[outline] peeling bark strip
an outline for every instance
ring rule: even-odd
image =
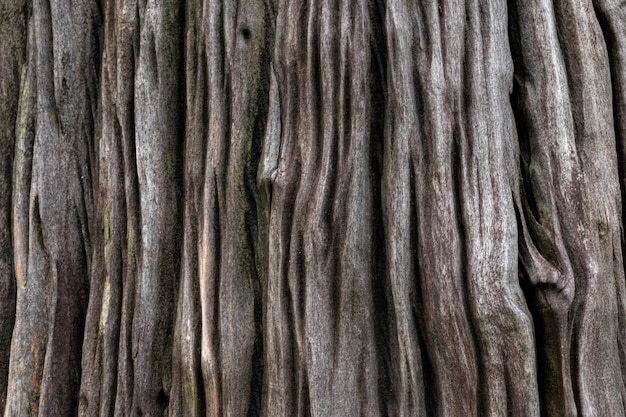
[[[626,414],[626,289],[624,273],[622,197],[626,191],[626,3],[619,0],[439,0],[340,0],[161,1],[134,0],[0,1],[0,411],[6,416],[357,416],[622,416]]]

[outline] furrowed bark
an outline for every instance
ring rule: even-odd
[[[93,206],[91,175],[94,122],[97,112],[97,72],[99,48],[96,29],[100,23],[95,5],[89,1],[73,3],[74,9],[67,2],[53,3],[37,0],[33,5],[29,44],[36,46],[29,55],[28,68],[23,87],[19,121],[25,128],[18,130],[17,147],[19,154],[15,161],[14,240],[16,248],[17,314],[12,344],[7,402],[5,416],[45,415],[50,416],[75,414],[77,405],[77,389],[80,378],[80,360],[91,256],[91,222]]]
[[[625,191],[626,2],[617,0],[507,1],[310,0],[189,1],[103,0],[0,2],[0,308],[0,404],[6,416],[387,416],[623,416],[626,410],[626,299],[622,197]]]
[[[425,345],[420,333],[421,322],[418,312],[420,302],[418,289],[417,270],[419,263],[415,253],[417,245],[415,178],[413,174],[415,163],[413,150],[420,127],[413,115],[418,114],[420,104],[419,83],[414,76],[416,64],[413,57],[416,50],[424,45],[420,45],[420,27],[412,22],[420,16],[417,4],[400,1],[389,1],[385,12],[386,22],[388,60],[387,69],[387,94],[383,167],[393,167],[393,169],[384,169],[382,175],[382,188],[383,212],[388,269],[390,316],[390,356],[396,359],[391,363],[391,380],[395,388],[393,405],[390,410],[391,414],[401,416],[418,416],[427,414],[426,401],[428,383],[425,378],[427,370],[422,363],[425,352]]]
[[[622,29],[626,20],[626,5],[615,1],[594,1],[593,3],[598,21],[602,30],[606,44],[611,77],[612,105],[614,129],[617,153],[618,172],[622,198],[626,190],[626,173],[625,169],[626,153],[626,73],[623,68],[626,64],[626,38]],[[626,310],[626,290],[624,281],[619,279],[615,281],[616,289],[618,346],[621,366],[621,375],[622,381],[626,381],[626,322],[623,317]],[[622,202],[620,224],[620,234],[619,239],[623,252],[624,238],[623,229],[624,207]],[[614,253],[614,259],[620,260],[619,253]],[[626,399],[623,399],[622,407],[626,408]],[[622,267],[618,262],[616,269]]]
[[[617,292],[623,285],[623,268],[620,225],[621,201],[618,186],[615,134],[613,129],[609,70],[599,60],[607,61],[605,45],[590,2],[566,2],[554,8],[545,2],[518,4],[516,10],[521,41],[516,78],[522,110],[517,124],[529,128],[520,136],[523,168],[530,178],[526,188],[526,215],[529,219],[524,235],[522,259],[536,299],[538,326],[538,347],[541,359],[547,363],[542,409],[546,415],[620,415],[624,412],[621,398],[624,389],[618,345],[614,342],[618,337],[618,303],[622,303]],[[586,328],[591,322],[604,323],[591,329]],[[538,20],[545,26],[536,26]]]
[[[503,20],[507,10],[495,3],[450,3],[440,8],[404,10],[396,2],[388,12],[390,41],[390,96],[393,100],[388,107],[386,177],[388,209],[388,243],[394,298],[401,324],[398,328],[399,345],[417,352],[424,350],[439,380],[434,388],[437,399],[426,405],[428,412],[403,401],[400,410],[408,415],[436,414],[441,415],[499,415],[513,409],[517,415],[539,415],[531,321],[517,278],[517,261],[515,216],[510,192],[511,180],[516,174],[507,160],[512,157],[512,114],[508,105],[508,83],[512,70]],[[441,318],[430,324],[410,317],[418,307],[402,297],[414,292],[411,281],[418,279],[424,306],[436,311],[444,304],[457,307],[457,323]],[[430,20],[438,23],[442,32],[455,30],[455,35],[443,35],[440,49],[429,50],[424,40],[434,38],[418,32],[410,39],[409,18],[430,15]],[[426,340],[466,338],[462,346],[472,346],[473,350],[465,353],[442,343],[421,345],[406,339],[416,322],[427,334]],[[421,241],[419,256],[412,261],[408,252],[414,240]],[[413,262],[421,269],[419,274],[401,271]],[[448,279],[456,275],[456,291],[445,290]],[[465,336],[451,337],[445,327],[460,330]],[[431,203],[425,201],[445,191],[449,195]],[[455,268],[456,273],[434,271],[445,266]],[[398,380],[413,380],[419,368]],[[465,397],[459,399],[455,387],[464,386]],[[399,390],[407,398],[417,388]],[[410,194],[425,188],[414,203]],[[449,368],[449,357],[463,366]],[[451,249],[445,245],[456,240],[458,247]],[[436,318],[436,313],[423,312],[422,316]],[[456,30],[466,21],[465,34]],[[416,119],[410,114],[425,114],[424,118]],[[428,392],[433,388],[417,386],[419,390]],[[420,205],[426,213],[418,215]],[[515,338],[515,345],[506,342]]]
[[[17,124],[23,128],[16,130],[15,154],[12,192],[13,196],[12,219],[13,223],[14,263],[16,282],[16,289],[25,284],[27,280],[27,276],[29,245],[29,220],[28,216],[29,192],[31,177],[32,156],[34,136],[34,110],[36,97],[32,93],[35,84],[34,71],[29,64],[27,69],[22,72],[22,76]],[[21,369],[33,368],[32,373],[35,378],[39,378],[41,366],[38,356],[27,356],[22,359]],[[20,352],[24,349],[29,349],[28,340],[19,339],[18,327],[14,327],[11,342],[11,351]],[[22,320],[33,320],[29,317],[32,311],[27,310],[28,303],[24,303],[24,312],[19,312],[22,316]],[[34,42],[33,20],[32,17],[29,21],[29,41]],[[34,50],[30,49],[28,60],[34,60]],[[28,301],[29,293],[23,292],[21,296]],[[16,318],[18,314],[19,302],[16,298]],[[41,331],[41,327],[36,327],[32,331]],[[9,412],[8,407],[5,407],[5,417]],[[7,401],[9,398],[9,388],[7,384]],[[35,347],[39,348],[39,341],[36,341]],[[11,368],[11,361],[9,361],[9,376]],[[20,297],[20,293],[16,291],[16,297]],[[18,391],[23,391],[21,386]],[[39,321],[34,322],[39,325]]]
[[[583,249],[589,257],[579,267],[579,280],[583,282],[576,296],[581,304],[579,317],[575,318],[576,338],[573,350],[577,361],[573,365],[577,372],[577,402],[581,414],[622,415],[625,411],[622,399],[626,393],[621,372],[618,346],[615,342],[618,332],[618,306],[617,289],[624,281],[623,263],[619,256],[622,252],[620,222],[621,205],[612,104],[610,68],[605,64],[608,60],[606,45],[591,2],[566,1],[555,8],[561,42],[566,65],[572,108],[576,145],[584,176],[583,185],[587,188],[589,205],[585,207],[590,222],[587,232],[590,236],[583,247],[573,247],[569,250],[576,254]],[[603,323],[603,326],[591,326],[591,323]],[[587,387],[584,393],[580,391],[582,387]]]
[[[434,375],[441,375],[433,380],[432,402],[430,408],[435,415],[475,415],[478,411],[478,374],[475,342],[471,334],[465,290],[466,286],[463,272],[465,251],[460,221],[457,212],[460,202],[456,155],[459,128],[453,114],[461,104],[462,62],[465,13],[464,2],[452,0],[438,6],[433,3],[421,6],[423,39],[428,39],[428,45],[421,51],[417,50],[417,82],[420,87],[420,110],[425,115],[417,133],[417,141],[411,145],[414,160],[412,173],[415,183],[417,243],[419,287],[422,299],[421,327],[426,343],[426,360]],[[459,340],[458,344],[447,344],[444,340]],[[461,399],[457,394],[459,389],[466,393]],[[449,366],[450,360],[459,365],[454,367]]]
[[[26,125],[17,124],[18,107],[22,68],[26,56],[27,17],[25,1],[7,1],[0,1],[0,43],[2,47],[0,51],[0,240],[0,310],[2,314],[0,318],[0,414],[4,413],[7,388],[11,338],[15,319],[16,287],[13,263],[14,259],[12,239],[11,215],[12,209],[12,187],[14,151],[16,144],[16,136],[26,129]]]
[[[187,26],[185,40],[186,108],[187,106],[184,160],[184,190],[183,239],[180,284],[175,326],[172,365],[172,392],[169,407],[169,415],[183,415],[194,417],[206,415],[200,356],[201,327],[200,298],[198,275],[199,260],[198,251],[199,225],[197,220],[203,213],[202,189],[207,148],[205,138],[207,104],[206,97],[206,64],[203,60],[203,44],[196,41],[202,29],[201,21],[202,13],[201,9],[191,6],[186,11]]]
[[[501,2],[493,1],[486,2],[470,1],[466,5],[467,31],[465,42],[465,79],[464,110],[458,109],[466,117],[459,127],[460,203],[466,249],[467,297],[477,350],[477,360],[479,371],[479,415],[497,416],[509,413],[522,416],[539,416],[539,409],[533,325],[519,282],[517,232],[511,185],[516,185],[512,146],[516,139],[513,116],[508,97],[513,73],[513,64],[507,39],[506,8]]]
[[[79,412],[80,416],[128,415],[132,401],[132,356],[130,350],[130,332],[138,261],[140,230],[139,196],[135,149],[134,79],[135,55],[138,45],[137,2],[112,1],[106,3],[104,9],[104,44],[101,75],[101,127],[98,133],[97,170],[95,177],[95,205],[94,252],[89,307],[86,318],[86,327],[83,347],[81,393]]]
[[[134,94],[136,126],[135,137],[141,230],[131,336],[133,367],[142,371],[134,373],[132,414],[159,415],[167,410],[169,393],[171,386],[171,352],[174,309],[178,284],[180,235],[180,164],[184,124],[180,112],[184,105],[181,87],[184,83],[183,72],[183,28],[178,24],[183,15],[182,3],[169,1],[161,4],[139,2],[139,45]]]
[[[197,219],[198,225],[197,240],[198,262],[197,279],[199,283],[202,331],[201,338],[201,364],[207,415],[258,415],[260,407],[260,386],[253,386],[252,382],[261,378],[255,349],[260,341],[261,276],[255,253],[257,198],[255,175],[259,155],[267,96],[263,80],[267,67],[265,24],[267,14],[264,2],[197,2],[196,14],[207,24],[199,28],[194,39],[197,57],[197,74],[187,74],[195,77],[193,98],[198,105],[188,131],[191,147],[198,140],[205,141],[206,151],[194,157],[196,161],[204,154],[204,162],[188,161],[191,167],[204,169],[193,174],[202,176],[191,195],[204,209]]]
[[[378,22],[374,2],[324,2],[303,6],[296,2],[283,2],[278,5],[275,48],[276,79],[280,88],[280,108],[283,113],[278,161],[272,189],[272,205],[270,217],[270,260],[266,314],[267,336],[265,367],[269,370],[264,415],[381,415],[383,408],[380,398],[384,371],[379,369],[376,309],[379,295],[374,291],[384,276],[380,273],[383,259],[373,244],[377,237],[375,225],[379,221],[377,160],[380,156],[381,124],[372,119],[375,109],[371,104],[378,93],[376,81],[380,75],[372,48],[380,47],[370,36]]]

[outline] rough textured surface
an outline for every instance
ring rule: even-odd
[[[19,115],[16,120],[16,137],[13,188],[13,239],[15,247],[14,265],[17,282],[17,303],[9,370],[5,415],[61,416],[75,414],[81,373],[80,362],[88,292],[92,233],[93,205],[91,171],[94,153],[94,125],[98,110],[98,88],[99,52],[97,34],[99,23],[96,3],[88,1],[58,2],[34,1],[30,15],[27,68],[23,73]]]
[[[6,395],[10,348],[15,316],[16,288],[13,260],[12,228],[11,223],[13,174],[12,169],[16,143],[14,137],[27,127],[18,125],[18,106],[20,91],[20,75],[26,56],[27,1],[1,0],[0,5],[0,59],[0,313],[0,413],[3,413],[6,399]]]
[[[429,1],[387,0],[188,0],[184,2],[140,0],[0,1],[0,347],[0,409],[6,416],[426,416],[622,416],[626,414],[626,297],[622,199],[626,189],[626,5],[621,0],[451,0]]]

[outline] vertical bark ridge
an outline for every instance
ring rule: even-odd
[[[219,221],[215,187],[215,176],[212,170],[215,166],[219,166],[222,159],[219,135],[216,141],[215,136],[220,134],[219,130],[224,126],[223,108],[224,104],[222,94],[225,61],[223,41],[223,14],[220,5],[202,2],[200,6],[202,19],[209,22],[208,28],[201,32],[198,41],[202,49],[206,49],[206,55],[208,72],[207,87],[208,116],[209,122],[207,127],[201,126],[200,131],[203,139],[207,140],[206,167],[203,175],[202,206],[208,211],[199,219],[201,232],[198,246],[199,256],[199,281],[202,313],[201,360],[207,406],[207,415],[215,416],[221,414],[220,381],[216,361],[219,357],[216,350],[219,340],[216,336],[218,321],[215,312],[218,305],[216,291],[213,286],[218,285],[219,251],[216,235],[219,231],[210,227]],[[207,132],[213,125],[215,127]],[[212,305],[217,306],[211,310]]]
[[[607,69],[598,65],[598,60],[607,58],[604,43],[599,41],[600,29],[594,20],[590,2],[559,4],[548,16],[550,38],[527,33],[526,16],[537,16],[538,10],[531,5],[518,7],[520,32],[536,42],[535,49],[550,52],[557,65],[537,67],[540,56],[532,55],[522,40],[519,76],[527,119],[519,121],[530,126],[530,132],[522,141],[522,148],[528,145],[528,166],[537,220],[542,224],[544,218],[560,219],[558,235],[554,233],[557,259],[567,260],[570,278],[555,279],[557,295],[550,295],[548,289],[536,299],[540,305],[539,340],[545,343],[539,352],[560,358],[560,371],[563,376],[563,390],[553,387],[562,394],[553,398],[543,397],[543,408],[548,415],[576,415],[577,409],[584,415],[597,413],[621,415],[623,382],[621,375],[591,372],[588,366],[599,367],[608,372],[619,367],[620,359],[614,343],[605,344],[604,340],[615,340],[617,336],[616,280],[622,272],[621,260],[614,262],[615,245],[620,246],[619,240],[612,237],[616,230],[621,203],[618,191],[617,167],[611,117],[610,92],[606,89],[610,79]],[[613,385],[602,387],[603,392],[588,396],[583,393],[599,383],[588,379],[600,376]],[[585,333],[584,324],[590,320],[604,323],[593,336]],[[560,341],[552,340],[545,331],[551,324],[563,335]],[[536,237],[546,256],[554,257],[545,245],[546,235]],[[603,289],[603,308],[597,305],[600,285]],[[552,132],[558,143],[546,142],[548,132]],[[541,97],[537,93],[544,82],[546,94]],[[593,55],[590,59],[582,58],[582,50]],[[541,271],[536,268],[530,274],[530,280]],[[539,174],[544,168],[550,168],[552,173]],[[551,202],[545,207],[547,193]],[[598,163],[601,159],[603,166],[601,173]],[[558,299],[569,293],[565,300]]]
[[[380,414],[381,408],[377,386],[371,383],[379,378],[373,331],[374,327],[372,290],[376,267],[371,242],[373,234],[371,211],[375,197],[369,173],[373,140],[369,118],[373,59],[371,55],[369,35],[372,29],[372,4],[367,2],[312,2],[305,5],[287,1],[278,7],[277,35],[284,28],[283,37],[276,39],[277,78],[283,85],[280,109],[293,108],[283,119],[278,170],[272,191],[272,207],[270,230],[276,230],[277,241],[270,241],[270,253],[279,253],[282,260],[269,267],[268,303],[288,295],[290,304],[280,311],[270,307],[268,322],[275,313],[286,333],[268,338],[267,349],[280,351],[278,358],[290,368],[295,379],[295,388],[282,394],[289,397],[280,399],[269,392],[265,410],[277,410],[288,416],[290,404],[299,415]],[[270,375],[269,387],[286,383],[291,376],[279,373]],[[360,389],[371,401],[358,401]]]
[[[113,415],[130,415],[133,403],[133,383],[134,379],[131,332],[133,318],[137,262],[142,251],[138,227],[141,223],[135,148],[135,122],[134,77],[136,54],[139,42],[138,6],[135,1],[112,1],[104,4],[104,44],[101,75],[101,103],[102,112],[98,134],[96,183],[95,240],[90,299],[83,349],[83,377],[81,381],[81,400],[79,410],[80,416]]]
[[[611,75],[612,105],[614,124],[621,194],[623,196],[626,191],[625,165],[626,161],[626,73],[623,69],[626,64],[626,40],[623,35],[623,28],[626,23],[626,4],[615,1],[598,0],[593,2],[597,18],[603,33],[607,48],[607,52]],[[622,382],[626,377],[626,322],[623,318],[626,311],[626,290],[623,279],[616,279],[617,310],[619,331],[618,340],[618,346],[621,362]],[[614,259],[619,262],[623,257],[624,236],[623,230],[624,206],[622,203],[621,216],[621,237],[619,241],[622,248],[622,253],[617,252],[618,245],[614,245]],[[624,407],[626,407],[626,396],[622,396]],[[619,236],[615,233],[614,240]],[[621,271],[618,276],[623,275]]]
[[[14,238],[24,252],[20,261],[19,310],[25,315],[16,322],[14,333],[19,340],[12,346],[12,369],[5,415],[66,415],[75,413],[78,402],[81,349],[87,300],[91,246],[93,201],[91,171],[93,163],[93,148],[98,80],[93,59],[100,54],[97,34],[100,18],[91,1],[74,3],[77,8],[70,13],[68,3],[33,2],[32,43],[36,48],[29,60],[29,73],[37,76],[28,83],[37,114],[32,140],[32,158],[17,159],[15,169],[19,176],[30,170],[29,182],[18,192],[15,219],[20,220],[28,213],[29,222],[28,243],[24,242],[23,230],[18,230]],[[19,349],[30,340],[32,349]],[[23,143],[24,149],[29,149],[31,145]]]
[[[127,202],[126,185],[137,170],[128,166],[128,146],[134,146],[134,134],[130,128],[134,123],[134,113],[129,109],[128,94],[132,95],[133,87],[132,79],[123,76],[125,69],[118,64],[127,65],[123,60],[133,48],[134,33],[129,24],[123,25],[124,15],[120,7],[123,2],[106,2],[103,12],[104,24],[104,46],[102,60],[100,99],[102,110],[96,150],[97,160],[95,178],[95,201],[94,256],[92,271],[89,308],[87,312],[82,365],[81,393],[79,415],[84,416],[114,415],[118,391],[118,357],[123,357],[124,345],[120,336],[125,320],[122,311],[123,300],[128,298],[127,283],[134,280],[128,269],[133,249],[133,241],[129,223],[134,215],[129,209],[133,206]],[[123,390],[124,382],[119,385]],[[134,193],[137,187],[131,187]]]
[[[419,114],[420,103],[417,80],[414,75],[415,68],[414,51],[422,47],[421,24],[419,10],[416,4],[400,1],[389,1],[385,12],[387,40],[388,65],[387,72],[387,97],[385,123],[385,135],[382,184],[382,194],[386,252],[388,265],[390,302],[394,319],[390,324],[395,327],[389,331],[394,336],[391,343],[393,398],[389,414],[401,416],[418,416],[427,415],[426,402],[427,388],[422,361],[424,346],[420,343],[417,292],[417,268],[413,253],[417,243],[413,232],[416,213],[412,171],[414,162],[411,158],[412,141],[418,136],[419,125],[413,115]]]
[[[16,142],[16,137],[27,127],[18,123],[18,109],[21,79],[24,75],[22,67],[26,58],[27,22],[27,3],[23,1],[6,1],[0,2],[0,42],[3,46],[0,52],[0,87],[0,155],[0,249],[0,309],[3,313],[0,317],[0,414],[4,414],[8,380],[11,338],[15,320],[16,286],[12,237],[12,200],[13,166]]]
[[[207,81],[208,125],[200,130],[207,143],[206,164],[202,194],[205,213],[199,220],[200,235],[198,248],[199,254],[199,280],[202,324],[201,349],[201,360],[207,409],[207,415],[217,416],[222,414],[221,377],[219,370],[220,353],[219,348],[219,273],[221,260],[219,238],[220,228],[219,205],[216,174],[223,168],[225,154],[223,137],[227,134],[227,106],[224,89],[227,88],[226,71],[227,62],[224,28],[226,24],[225,20],[233,17],[226,15],[225,4],[201,2],[199,7],[203,21],[209,22],[197,40],[206,52],[208,79]]]
[[[258,337],[258,307],[261,301],[259,268],[255,254],[257,222],[257,197],[254,177],[262,144],[262,130],[258,131],[259,120],[264,121],[262,101],[267,99],[262,80],[266,42],[266,12],[264,2],[198,3],[196,13],[209,25],[199,25],[197,39],[200,76],[195,86],[200,98],[209,103],[203,114],[198,114],[188,126],[188,138],[202,141],[206,147],[205,161],[194,169],[204,168],[189,175],[202,175],[199,180],[203,187],[191,192],[191,198],[197,193],[205,209],[198,221],[198,275],[202,323],[201,344],[201,359],[207,415],[258,415],[261,407],[255,399],[257,389],[252,390],[252,380],[262,378],[258,364],[253,358]]]
[[[116,13],[113,26],[116,34],[115,50],[117,59],[109,63],[117,81],[113,92],[116,98],[117,110],[114,123],[120,126],[120,138],[124,172],[124,186],[125,222],[117,226],[126,231],[126,243],[121,286],[112,290],[121,291],[121,314],[119,335],[118,358],[113,358],[117,369],[115,395],[114,416],[131,415],[133,392],[134,371],[132,349],[132,327],[138,265],[142,256],[141,233],[142,216],[140,209],[136,146],[135,110],[137,105],[134,94],[135,88],[135,75],[139,46],[139,24],[138,5],[136,0],[120,0],[115,3]]]
[[[519,31],[513,46],[520,62],[516,62],[516,78],[523,115],[518,117],[517,124],[529,128],[520,132],[520,146],[522,150],[522,170],[524,174],[526,221],[522,220],[520,247],[521,262],[532,288],[530,298],[536,312],[538,361],[545,366],[539,369],[542,415],[576,415],[570,365],[571,327],[568,323],[568,315],[574,297],[575,279],[572,262],[567,251],[567,228],[579,223],[581,215],[580,203],[584,196],[575,178],[579,171],[570,110],[567,82],[557,35],[554,14],[551,3],[542,1],[530,4],[514,5]],[[558,216],[565,212],[569,213],[567,219]]]
[[[623,70],[624,63],[626,62],[626,40],[623,35],[623,26],[626,21],[626,5],[622,2],[614,0],[597,0],[592,2],[603,33],[603,37],[607,47],[608,58],[611,74],[611,81],[613,105],[613,111],[615,132],[618,148],[622,152],[618,155],[623,159],[624,146],[623,143],[626,137],[626,75]],[[622,186],[624,181],[622,173],[621,178]]]
[[[463,2],[445,1],[438,5],[432,4],[422,5],[420,11],[424,20],[422,36],[428,46],[424,49],[416,51],[417,75],[421,110],[425,115],[411,150],[415,160],[416,193],[419,283],[423,301],[422,331],[426,342],[426,353],[435,377],[433,391],[436,408],[433,413],[440,416],[459,415],[477,415],[477,394],[478,374],[475,346],[468,316],[463,272],[464,252],[463,232],[456,212],[460,197],[456,193],[458,179],[455,170],[456,141],[460,132],[453,116],[459,111],[462,80],[463,36],[465,32],[465,8]],[[443,340],[459,340],[458,344],[446,344]],[[458,395],[458,389],[466,393],[461,399]],[[452,360],[457,366],[448,366]]]
[[[180,23],[184,15],[182,5],[177,2],[154,3],[150,1],[139,3],[139,48],[134,95],[136,124],[135,139],[141,222],[141,251],[138,261],[132,328],[132,344],[133,366],[141,371],[134,374],[132,414],[161,415],[167,410],[171,385],[171,348],[179,269],[180,240],[181,154],[184,129],[184,101],[183,28]]]
[[[202,196],[207,148],[204,131],[207,125],[208,115],[206,55],[202,42],[198,41],[202,27],[200,19],[204,14],[188,3],[186,13],[187,29],[185,41],[186,85],[187,114],[184,157],[184,190],[183,239],[180,284],[174,338],[171,400],[169,406],[169,414],[196,417],[205,415],[204,385],[202,378],[200,350],[201,328],[198,245],[199,241],[199,227],[197,219],[201,217],[203,212]]]
[[[220,328],[219,339],[222,364],[222,399],[225,413],[232,415],[259,415],[258,404],[250,402],[253,376],[253,358],[257,331],[254,305],[261,303],[254,244],[257,220],[256,195],[256,186],[253,180],[258,164],[258,148],[262,146],[262,138],[257,130],[257,118],[263,119],[266,96],[262,79],[265,42],[265,7],[263,1],[238,2],[232,24],[230,57],[230,102],[228,135],[221,139],[229,144],[226,170],[217,175],[218,184],[223,182],[223,194],[217,198],[221,200],[219,217],[221,229],[220,238],[220,263],[219,312]]]
[[[276,157],[270,160],[268,186],[271,193],[269,221],[269,253],[274,255],[269,258],[267,279],[266,304],[264,311],[266,327],[265,335],[265,389],[263,415],[286,416],[290,415],[301,416],[308,415],[308,395],[303,382],[306,377],[302,366],[301,343],[297,326],[293,327],[289,321],[301,322],[293,307],[301,304],[298,293],[293,293],[288,279],[290,266],[300,272],[301,262],[297,258],[290,264],[290,239],[295,219],[292,215],[296,190],[302,174],[295,141],[283,141],[284,132],[293,132],[295,128],[294,116],[282,109],[298,107],[299,93],[295,74],[283,70],[296,65],[296,57],[301,57],[303,52],[294,41],[300,38],[302,31],[295,31],[299,35],[295,37],[284,36],[286,32],[293,33],[295,29],[304,27],[305,4],[291,3],[281,3],[277,5],[275,50],[272,54],[276,61],[272,81],[274,93],[272,102],[281,115],[275,124]],[[285,54],[278,54],[279,50],[286,50]]]
[[[568,78],[575,138],[583,177],[583,186],[589,198],[585,199],[584,211],[588,219],[586,232],[589,236],[583,248],[574,247],[576,253],[584,248],[587,255],[583,265],[578,265],[578,286],[582,291],[577,291],[576,297],[578,304],[574,324],[576,328],[574,349],[576,362],[574,366],[577,373],[577,400],[581,414],[621,415],[625,412],[621,398],[625,393],[616,341],[618,335],[616,283],[624,280],[622,260],[614,261],[614,251],[621,253],[620,219],[621,207],[613,114],[610,71],[606,46],[593,10],[592,1],[570,1],[555,3],[557,23]],[[591,323],[603,323],[602,326],[589,327]]]
[[[30,187],[32,176],[32,163],[35,132],[36,80],[36,72],[34,68],[35,50],[30,47],[26,64],[22,74],[17,122],[14,165],[12,218],[13,222],[14,261],[16,278],[16,318],[12,338],[6,399],[5,416],[17,415],[21,413],[32,416],[36,415],[39,392],[30,382],[38,382],[41,377],[43,338],[31,336],[45,333],[45,322],[39,318],[44,304],[38,303],[45,296],[37,291],[37,286],[29,285],[29,254],[31,245],[30,196]],[[28,31],[29,42],[34,42],[34,16],[29,18]],[[30,373],[32,380],[11,380],[12,374]],[[20,361],[15,360],[15,355],[19,355]]]
[[[467,7],[464,110],[460,111],[464,118],[459,136],[461,209],[467,257],[466,270],[469,306],[477,347],[477,361],[480,371],[480,415],[495,416],[508,414],[534,416],[539,416],[539,399],[537,385],[533,324],[518,279],[517,229],[507,165],[511,163],[508,143],[514,141],[513,117],[508,95],[512,77],[513,67],[507,39],[506,16],[506,5],[496,2],[469,1]]]
[[[0,289],[0,391],[4,416],[45,415],[377,416],[624,415],[626,400],[626,289],[623,264],[624,120],[624,4],[617,0],[515,1],[293,0],[215,1],[97,0],[0,2]],[[29,20],[28,41],[15,31]]]
[[[300,291],[294,291],[289,277],[290,270],[300,274],[302,270],[301,258],[291,258],[292,234],[298,220],[294,214],[295,198],[302,175],[301,158],[296,141],[284,140],[284,136],[297,130],[296,112],[287,112],[283,109],[299,109],[300,91],[296,74],[286,69],[295,68],[303,58],[304,52],[297,41],[303,39],[308,4],[295,2],[279,2],[277,7],[275,49],[273,53],[275,76],[279,99],[274,101],[281,113],[275,173],[270,176],[271,188],[269,235],[269,253],[273,254],[269,260],[265,320],[267,324],[265,349],[266,383],[265,400],[263,406],[263,415],[287,416],[292,415],[301,417],[309,415],[309,395],[304,383],[306,376],[303,359],[299,307],[302,303]],[[291,32],[295,36],[286,36]]]

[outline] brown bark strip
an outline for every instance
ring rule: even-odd
[[[267,97],[262,78],[267,65],[265,28],[267,15],[264,2],[200,2],[193,3],[194,26],[188,37],[187,76],[189,80],[188,101],[196,106],[188,118],[186,176],[189,182],[186,211],[184,285],[198,285],[199,297],[189,292],[181,294],[180,307],[184,318],[198,313],[187,308],[200,309],[200,337],[203,386],[195,387],[198,381],[197,358],[189,361],[184,372],[190,385],[185,387],[188,407],[195,409],[206,405],[206,415],[257,415],[260,411],[260,386],[253,386],[252,381],[260,378],[259,357],[255,358],[256,341],[260,340],[260,277],[254,245],[257,230],[256,183],[255,175],[262,142],[259,127],[264,125],[263,110]],[[181,330],[190,326],[179,320]]]
[[[33,93],[35,86],[34,70],[30,64],[22,72],[20,92],[19,109],[16,123],[23,128],[16,130],[15,154],[13,188],[13,198],[12,217],[14,224],[13,234],[14,250],[14,263],[17,288],[23,287],[25,291],[17,292],[17,298],[23,297],[23,301],[16,300],[16,322],[18,314],[22,315],[22,320],[29,320],[30,312],[26,307],[30,305],[29,294],[26,285],[28,281],[28,263],[30,240],[29,203],[34,135],[34,110],[36,97]],[[28,344],[31,334],[25,337],[20,338],[20,329],[17,325],[13,330],[13,338],[11,342],[11,350],[17,352],[30,352],[31,355],[20,354],[22,358],[22,366],[18,367],[15,361],[9,363],[9,378],[12,365],[14,373],[30,368],[39,371],[41,367],[39,359],[39,340],[32,340],[32,346]],[[7,386],[5,415],[19,412],[21,407],[26,407],[29,400],[28,396],[38,396],[39,392],[33,392],[25,386],[19,386],[14,390],[13,395],[21,395],[24,390],[27,394],[18,400],[12,395],[11,388]],[[29,41],[34,42],[33,19],[29,20]],[[28,54],[28,62],[34,60],[34,49],[29,49]],[[33,377],[40,378],[40,373],[32,371]],[[35,321],[39,327],[43,322]],[[21,310],[17,310],[20,305],[24,306]],[[24,328],[21,334],[27,334]],[[7,400],[12,397],[12,404]],[[42,330],[38,327],[33,331]],[[35,415],[36,409],[30,414]],[[32,402],[36,404],[36,399]]]
[[[280,94],[280,109],[284,111],[281,126],[281,140],[277,171],[273,183],[270,222],[270,264],[268,280],[266,361],[268,390],[264,411],[267,415],[380,415],[382,408],[377,384],[380,374],[375,333],[374,284],[380,278],[373,245],[377,177],[371,175],[375,149],[372,119],[373,56],[371,52],[370,35],[374,26],[373,3],[358,2],[315,2],[305,5],[298,2],[284,2],[278,5],[275,50],[275,66]]]
[[[181,272],[172,357],[172,388],[169,410],[170,415],[181,415],[197,417],[206,415],[200,353],[201,335],[201,321],[198,244],[199,240],[199,225],[197,219],[201,217],[203,212],[203,202],[202,195],[207,147],[205,136],[207,109],[207,79],[204,43],[197,41],[202,32],[202,10],[195,4],[186,11],[187,30],[185,39],[186,63],[186,100],[187,114],[184,157],[184,193],[183,238]]]

